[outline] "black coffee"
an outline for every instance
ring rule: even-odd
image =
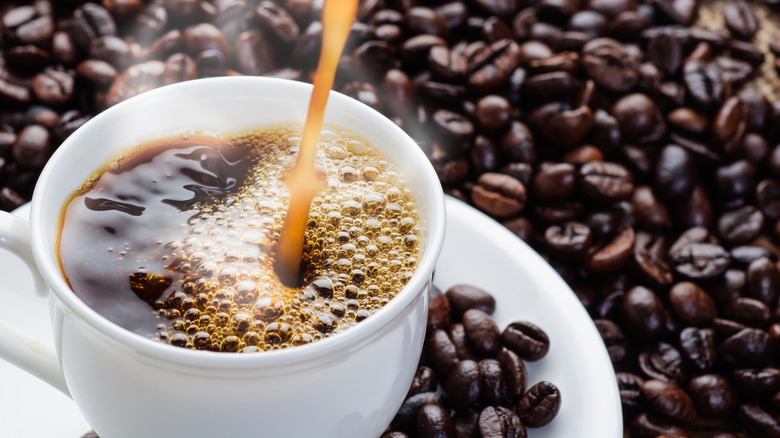
[[[402,288],[414,271],[422,244],[416,204],[406,178],[362,139],[344,130],[324,129],[317,155],[317,170],[324,173],[329,186],[314,200],[308,219],[303,260],[303,288],[285,287],[273,272],[273,262],[289,196],[281,177],[284,170],[292,167],[300,140],[298,127],[284,125],[218,138],[195,136],[166,139],[145,144],[117,159],[76,194],[64,211],[60,250],[61,266],[75,294],[106,318],[136,333],[179,346],[198,349],[245,352],[281,348],[310,342],[351,327],[383,306]]]

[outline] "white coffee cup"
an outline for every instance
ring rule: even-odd
[[[32,200],[29,224],[7,213],[0,214],[0,246],[24,259],[34,273],[38,295],[48,296],[56,354],[43,351],[25,334],[0,320],[0,356],[42,378],[72,397],[88,422],[102,438],[295,437],[313,436],[366,438],[379,436],[395,415],[412,380],[420,356],[425,332],[429,288],[433,269],[444,240],[445,214],[443,194],[435,172],[415,142],[384,116],[354,99],[331,92],[324,122],[352,129],[381,151],[410,178],[420,209],[425,248],[415,273],[405,287],[381,310],[352,328],[322,340],[283,350],[247,354],[195,351],[166,345],[138,336],[108,321],[78,299],[69,287],[61,271],[56,250],[62,207],[86,179],[123,151],[147,141],[190,131],[228,133],[280,122],[304,121],[312,87],[305,83],[261,77],[224,77],[196,80],[159,88],[122,102],[102,112],[72,134],[53,155],[42,172]]]

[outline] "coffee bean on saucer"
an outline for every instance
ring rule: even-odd
[[[549,350],[550,345],[550,341],[546,333],[539,327],[532,323],[525,321],[518,321],[509,324],[501,334],[501,343],[507,348],[513,351],[524,360],[533,361],[539,360],[545,356]]]
[[[557,387],[549,382],[543,381],[536,384],[529,389],[517,405],[517,413],[521,420],[526,426],[534,428],[544,426],[553,420],[559,411],[561,403],[561,395]]]

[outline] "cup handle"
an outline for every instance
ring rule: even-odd
[[[47,344],[31,336],[25,332],[3,320],[0,320],[0,357],[46,382],[70,397],[63,373],[56,352]],[[33,276],[36,295],[40,297],[48,297],[48,287],[36,266],[31,248],[29,224],[24,220],[6,212],[0,212],[0,247],[9,251],[21,259],[29,268]]]

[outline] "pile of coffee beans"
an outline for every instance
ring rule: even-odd
[[[527,428],[542,427],[554,419],[561,405],[561,394],[553,383],[542,381],[531,385],[524,361],[541,360],[548,352],[550,341],[546,333],[532,322],[514,321],[501,331],[491,316],[496,304],[492,295],[477,286],[459,283],[443,293],[437,287],[432,287],[425,342],[421,362],[405,400],[387,431],[381,438],[463,438],[467,437],[488,438],[522,438],[527,436]]]
[[[757,75],[771,73],[780,42],[758,45],[763,15],[775,13],[778,1],[713,3],[689,0],[363,0],[340,66],[335,88],[383,112],[413,136],[431,160],[446,191],[494,217],[541,253],[572,287],[597,324],[612,356],[623,398],[625,430],[632,436],[780,436],[780,330],[778,250],[780,227],[780,102],[751,84]],[[165,84],[204,76],[246,74],[310,80],[317,61],[321,32],[315,0],[63,0],[17,0],[0,5],[0,208],[10,210],[29,200],[40,169],[65,137],[99,111],[137,93]],[[699,11],[717,7],[724,18],[724,29],[696,26]]]

